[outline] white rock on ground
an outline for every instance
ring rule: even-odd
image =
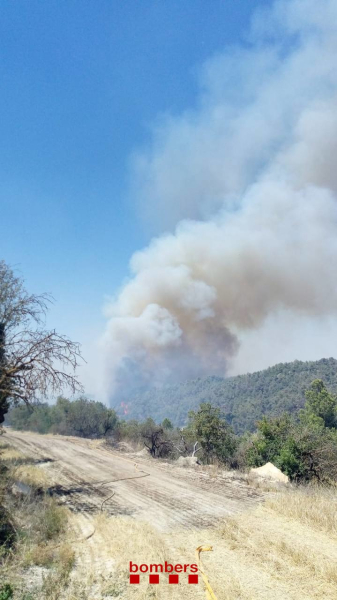
[[[192,457],[184,457],[180,456],[177,461],[178,466],[189,467],[197,466],[198,464],[198,459],[196,456]]]
[[[149,451],[146,447],[141,450],[133,454],[135,454],[135,456],[150,456],[150,452]]]
[[[285,483],[289,483],[289,477],[283,473],[283,472],[270,462],[269,462],[264,465],[260,467],[251,469],[250,472],[264,478],[270,479],[275,481],[279,481]]]

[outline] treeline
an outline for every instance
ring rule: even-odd
[[[155,421],[161,422],[167,416],[175,426],[183,426],[187,424],[187,415],[190,410],[196,410],[202,402],[208,402],[220,408],[227,421],[233,428],[236,433],[241,434],[248,430],[254,432],[257,422],[265,415],[269,417],[279,416],[286,412],[297,416],[305,403],[305,392],[313,380],[321,378],[333,393],[337,393],[337,361],[333,358],[323,359],[317,361],[282,363],[258,372],[225,378],[212,376],[188,381],[173,385],[156,388],[134,395],[131,400],[127,398],[121,399],[128,404],[129,418],[140,420],[150,415]]]
[[[217,407],[207,402],[201,403],[198,410],[189,412],[187,425],[183,428],[174,427],[169,419],[165,418],[159,425],[149,418],[142,422],[120,420],[114,411],[101,403],[82,398],[74,401],[59,397],[55,405],[41,404],[31,407],[20,405],[12,409],[8,416],[7,423],[16,429],[93,438],[106,437],[112,445],[124,441],[136,447],[146,447],[153,458],[176,459],[180,456],[196,456],[201,463],[215,462],[237,469],[260,466],[270,461],[295,481],[337,481],[337,397],[326,388],[322,380],[316,379],[305,393],[306,401],[298,416],[285,413],[278,417],[263,417],[257,424],[255,432],[247,432],[239,437]]]
[[[5,423],[18,430],[27,430],[44,434],[49,433],[94,438],[103,437],[113,433],[117,429],[118,419],[114,410],[107,408],[103,403],[92,401],[84,397],[71,401],[63,397],[59,397],[55,405],[52,406],[46,403],[41,403],[29,406],[25,404],[21,404],[11,409],[6,418]]]

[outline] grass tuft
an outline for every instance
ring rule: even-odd
[[[45,490],[51,485],[51,481],[46,472],[42,469],[33,465],[21,465],[13,470],[12,477],[17,480],[35,489],[41,489]]]
[[[6,447],[1,449],[0,456],[1,461],[6,464],[15,465],[23,464],[31,462],[31,458],[28,457],[18,450],[14,449],[10,447]]]

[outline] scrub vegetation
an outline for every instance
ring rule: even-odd
[[[257,422],[255,432],[236,435],[219,408],[207,402],[202,403],[196,411],[190,411],[187,426],[183,428],[174,427],[168,418],[157,424],[150,417],[141,423],[135,420],[125,421],[119,419],[114,411],[97,402],[82,398],[72,402],[60,396],[55,405],[41,404],[32,407],[23,404],[10,410],[7,421],[13,428],[41,433],[55,433],[94,438],[105,438],[110,445],[115,446],[124,441],[135,450],[146,447],[153,458],[176,459],[180,456],[196,456],[201,463],[216,463],[243,470],[248,468],[261,466],[267,462],[272,462],[294,481],[314,481],[331,483],[337,480],[337,397],[327,389],[322,380],[315,379],[305,394],[306,401],[303,408],[296,414],[286,413],[276,417],[263,417]]]
[[[20,600],[56,598],[55,592],[50,596],[51,583],[55,588],[66,587],[74,561],[74,552],[66,539],[69,514],[66,508],[58,505],[57,501],[45,493],[47,486],[52,483],[43,469],[34,464],[34,458],[10,449],[6,443],[0,439],[0,596],[1,600],[14,598]]]

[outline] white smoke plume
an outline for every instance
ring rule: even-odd
[[[292,0],[278,2],[255,18],[250,36],[244,48],[230,48],[206,63],[200,72],[200,95],[196,107],[178,117],[164,117],[154,128],[151,145],[134,158],[134,188],[147,214],[153,216],[161,230],[175,229],[173,233],[162,234],[131,258],[131,277],[107,308],[108,321],[103,341],[110,393],[116,392],[122,388],[130,393],[137,387],[208,374],[224,374],[233,363],[241,339],[261,330],[272,320],[283,314],[288,318],[328,319],[337,315],[336,261],[337,257],[337,0]]]

